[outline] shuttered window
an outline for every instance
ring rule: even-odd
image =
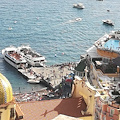
[[[1,113],[0,115],[0,120],[1,120]]]
[[[10,118],[13,118],[14,116],[14,108],[11,108],[10,114]]]

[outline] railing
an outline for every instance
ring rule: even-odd
[[[103,88],[100,82],[99,81],[100,76],[101,77],[105,77],[111,79],[107,76],[103,75],[104,74],[100,71],[97,71],[94,64],[92,62],[93,70],[93,74],[96,74],[95,77],[96,75],[96,79],[98,84],[101,89]]]
[[[101,107],[95,107],[101,114],[102,108]]]
[[[105,116],[107,113],[107,111],[102,111],[102,112]]]
[[[110,80],[110,78],[106,75],[103,74],[101,70],[97,70],[97,73],[98,77],[105,77],[105,78]]]
[[[103,72],[100,69],[96,69],[96,68],[94,64],[92,64],[94,68],[94,71],[96,71],[96,73],[98,75],[98,77],[106,77],[107,78],[110,79],[109,77],[119,77],[120,76],[120,74],[116,74],[116,73],[105,73],[104,75]],[[108,77],[108,76],[110,76]]]

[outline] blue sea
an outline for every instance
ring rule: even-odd
[[[44,0],[0,0],[0,51],[6,47],[12,45],[18,46],[22,44],[27,43],[36,51],[46,57],[47,65],[51,65],[68,62],[78,62],[81,54],[85,54],[87,49],[91,47],[95,41],[106,33],[108,33],[113,30],[120,30],[120,0],[105,0],[101,1],[91,0],[50,0],[52,1]],[[10,82],[13,88],[13,92],[18,92],[20,87],[20,92],[29,92],[33,90],[39,90],[45,86],[41,85],[32,85],[28,83],[25,78],[12,67],[7,63],[4,60],[0,52],[0,71]],[[115,23],[115,26],[108,26],[103,24],[101,20],[110,19]],[[83,3],[86,8],[81,10],[79,9],[73,8],[73,4],[80,2]],[[82,21],[75,21],[76,18],[82,18]],[[110,9],[110,12],[106,11]]]

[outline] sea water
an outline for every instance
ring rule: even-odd
[[[6,47],[12,45],[18,46],[22,44],[27,43],[36,51],[46,57],[47,65],[51,65],[68,62],[78,62],[81,54],[85,54],[87,49],[93,45],[95,41],[106,33],[108,33],[113,30],[120,30],[120,7],[119,9],[120,1],[118,0],[105,0],[101,1],[91,0],[83,0],[79,1],[85,5],[85,9],[79,9],[73,8],[73,4],[78,3],[78,0],[50,0],[52,1],[44,0],[0,0],[0,51]],[[11,84],[14,92],[28,92],[32,90],[38,90],[44,87],[43,85],[37,85],[29,84],[23,76],[7,63],[3,60],[2,54],[0,54],[0,72],[7,77]],[[115,24],[115,26],[105,26],[101,21],[105,19],[111,19]],[[76,21],[76,18],[83,18],[79,21]]]

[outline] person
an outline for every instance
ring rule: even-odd
[[[42,80],[44,80],[44,76],[41,76]]]
[[[32,70],[30,68],[30,75],[32,75]]]

